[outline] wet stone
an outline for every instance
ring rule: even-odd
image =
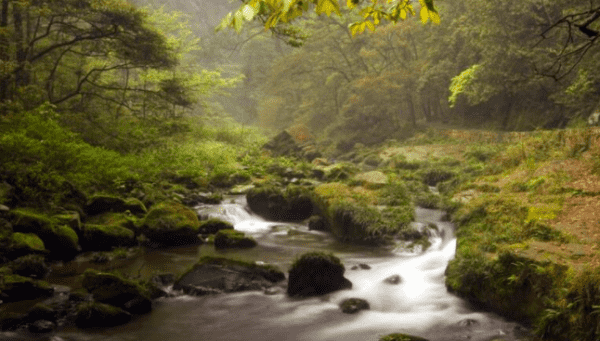
[[[48,333],[53,331],[56,326],[53,322],[46,320],[38,320],[31,324],[30,324],[28,328],[30,332],[35,333]]]
[[[392,275],[384,280],[385,283],[395,285],[399,284],[401,281],[401,277],[398,275]]]
[[[349,314],[353,314],[356,313],[361,310],[366,310],[370,309],[369,303],[366,300],[358,298],[350,298],[345,300],[340,304],[340,308],[341,308],[343,313]]]
[[[479,324],[479,321],[475,320],[476,319],[472,319],[466,318],[468,319],[464,319],[458,322],[457,324],[462,327],[468,327],[473,326]]]
[[[280,293],[280,289],[276,287],[265,288],[264,293],[266,295],[275,295]]]
[[[367,264],[361,263],[360,262],[359,267],[364,270],[368,270],[372,268]]]

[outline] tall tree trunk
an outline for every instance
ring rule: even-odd
[[[8,62],[10,58],[9,51],[9,42],[8,38],[4,33],[0,33],[0,62]],[[0,32],[7,32],[8,20],[8,10],[9,0],[2,0],[0,18]],[[0,102],[3,102],[8,99],[9,75],[0,74]]]
[[[426,121],[427,122],[429,123],[433,121],[433,117],[430,111],[430,107],[428,101],[422,101],[422,105],[423,111]]]

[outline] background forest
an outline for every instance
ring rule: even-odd
[[[198,141],[230,142],[241,145],[261,137],[242,127],[253,124],[274,133],[292,126],[305,126],[323,150],[335,154],[349,150],[357,143],[372,145],[388,139],[404,139],[425,128],[456,126],[497,130],[528,130],[583,125],[600,101],[600,77],[598,63],[599,6],[593,1],[506,0],[499,3],[446,0],[435,4],[443,23],[422,25],[415,17],[354,35],[347,28],[362,17],[344,7],[342,16],[307,13],[299,20],[266,31],[259,21],[248,22],[240,33],[225,29],[215,33],[213,28],[239,4],[214,1],[129,2],[122,0],[76,0],[42,1],[3,0],[0,18],[0,110],[5,133],[2,137],[4,175],[9,181],[23,164],[34,165],[42,154],[59,161],[81,153],[71,149],[59,158],[56,154],[65,140],[98,149],[88,154],[115,152],[140,161],[161,158],[172,161],[155,163],[167,168],[181,151],[198,149]],[[212,164],[193,171],[179,168],[171,172],[207,174],[224,172]],[[28,168],[30,172],[48,174],[48,170]],[[153,169],[147,173],[157,174],[166,171]],[[36,125],[59,129],[35,129]]]

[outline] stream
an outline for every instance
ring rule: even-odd
[[[465,301],[447,292],[444,282],[444,272],[448,261],[454,257],[456,244],[453,224],[441,221],[442,211],[417,208],[415,224],[425,227],[427,223],[435,223],[437,230],[431,229],[431,246],[424,252],[412,252],[338,243],[326,233],[308,230],[307,225],[270,222],[249,212],[243,195],[229,198],[220,205],[204,205],[196,208],[200,215],[220,218],[232,222],[236,229],[253,236],[260,245],[251,249],[216,251],[212,245],[208,245],[149,251],[122,265],[123,271],[146,276],[162,272],[178,273],[190,266],[201,255],[219,255],[274,264],[286,272],[295,258],[308,251],[328,251],[340,257],[346,268],[345,276],[353,283],[353,289],[339,291],[320,297],[301,299],[288,298],[282,286],[278,294],[270,295],[258,291],[198,297],[182,296],[163,298],[155,301],[153,311],[149,314],[137,317],[126,325],[101,330],[83,331],[73,327],[63,329],[51,337],[51,341],[123,341],[136,340],[159,341],[219,340],[272,341],[291,340],[296,341],[311,340],[377,341],[381,336],[392,333],[404,333],[426,338],[432,341],[461,340],[481,341],[500,340],[511,341],[518,340],[522,330],[520,326],[491,313],[476,311]],[[352,315],[341,313],[339,302],[351,297],[366,299],[371,308]],[[396,285],[383,281],[393,275],[400,275],[402,281]],[[70,265],[76,273],[89,264]],[[371,269],[351,269],[359,264],[368,265]],[[11,339],[9,334],[0,334],[0,340]],[[72,285],[68,279],[64,279],[63,285]]]

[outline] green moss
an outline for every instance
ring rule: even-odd
[[[256,246],[257,242],[251,237],[246,237],[244,233],[233,230],[227,229],[218,231],[214,238],[214,242],[215,248],[221,249],[226,248],[247,248]]]
[[[217,218],[210,218],[210,219],[200,222],[199,231],[204,234],[212,234],[216,233],[221,230],[228,229],[232,229],[234,228],[233,224],[230,223]]]
[[[16,209],[11,212],[13,219],[13,223],[15,231],[26,233],[34,233],[42,239],[47,249],[51,250],[51,255],[57,258],[69,259],[79,252],[78,236],[73,229],[65,225],[61,225],[58,220],[41,213],[28,209]]]
[[[277,282],[285,279],[285,274],[280,269],[275,266],[266,264],[257,264],[253,262],[236,259],[222,257],[208,256],[203,256],[189,269],[179,276],[178,280],[180,279],[192,271],[195,267],[203,265],[216,265],[228,267],[240,267],[250,269],[259,273],[264,277],[274,282]]]
[[[130,321],[131,315],[122,309],[111,305],[95,302],[85,302],[78,305],[77,307],[75,323],[79,328],[87,328],[110,327],[126,323]]]
[[[22,249],[32,251],[45,252],[46,250],[43,241],[36,235],[32,233],[25,233],[15,232],[11,237],[11,242],[10,247],[14,249]]]
[[[152,206],[145,219],[144,226],[149,230],[159,230],[170,229],[174,230],[183,229],[189,229],[195,231],[197,231],[199,227],[199,222],[197,216],[194,211],[193,211],[179,203],[173,202],[162,202],[153,206]]]
[[[135,233],[131,230],[118,225],[106,225],[86,224],[83,231],[82,242],[84,249],[89,250],[109,250],[116,246],[129,246],[134,244],[135,240]]]
[[[330,263],[334,265],[338,266],[345,270],[345,268],[341,260],[332,253],[321,252],[315,251],[317,252],[310,252],[302,254],[301,256],[295,259],[290,268],[290,270],[296,268],[305,266],[305,264],[312,264],[316,262],[323,262]]]
[[[133,198],[126,198],[124,204],[124,209],[129,211],[134,214],[138,215],[142,215],[147,213],[148,211],[145,205],[139,199]]]

